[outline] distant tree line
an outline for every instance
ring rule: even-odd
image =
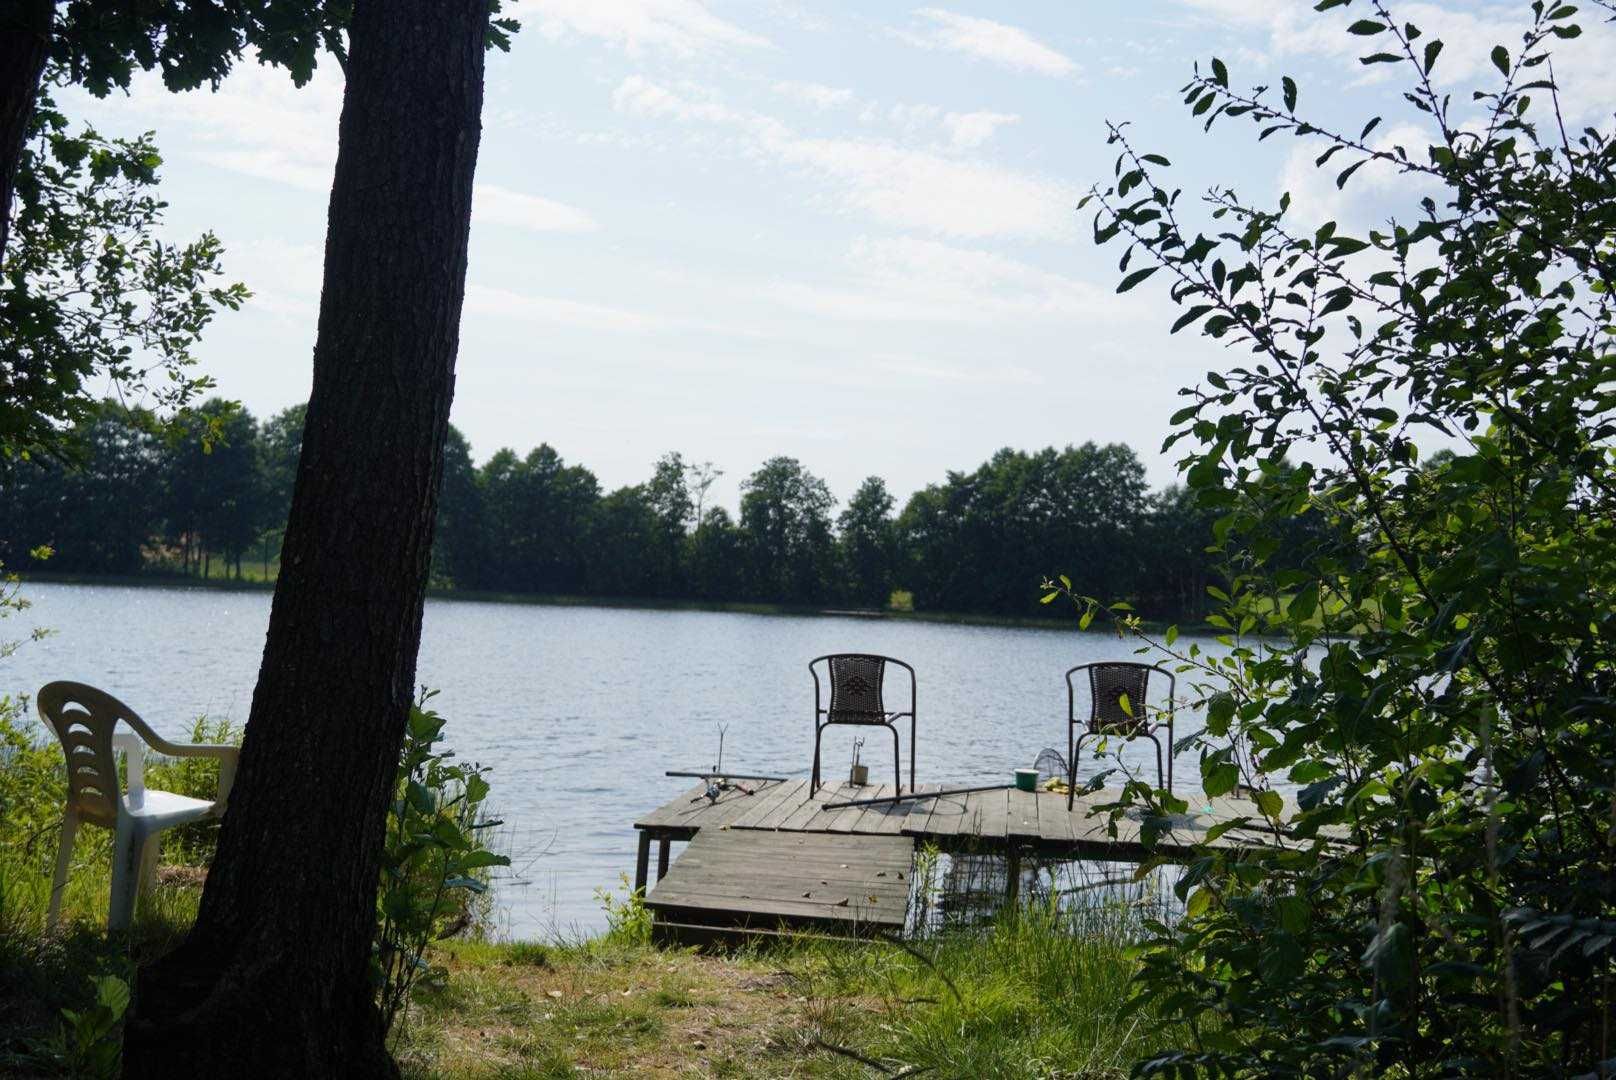
[[[655,462],[646,481],[607,492],[585,466],[568,463],[547,443],[523,456],[504,448],[478,466],[462,433],[450,428],[433,557],[433,577],[438,586],[486,592],[885,608],[896,592],[909,594],[917,611],[1037,615],[1040,581],[1061,572],[1079,593],[1128,601],[1150,618],[1180,618],[1199,614],[1216,571],[1208,554],[1213,521],[1180,486],[1150,492],[1138,455],[1122,443],[999,452],[972,472],[952,472],[914,494],[901,509],[881,477],[868,477],[841,508],[826,484],[791,457],[772,457],[742,481],[738,517],[707,499],[720,470],[670,451]],[[0,461],[0,561],[24,568],[37,545],[53,549],[45,569],[65,573],[272,577],[300,451],[304,407],[297,405],[260,422],[244,410],[213,399],[198,409],[191,426],[157,428],[138,412],[107,403],[77,425],[71,459]]]

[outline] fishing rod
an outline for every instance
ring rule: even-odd
[[[868,806],[905,801],[1000,790],[1009,790],[1015,786],[1010,784],[996,784],[958,788],[932,792],[913,792],[891,796],[827,803],[820,809],[825,810]]]
[[[790,778],[775,776],[747,775],[713,771],[690,771],[670,770],[665,772],[665,776],[674,777],[706,779],[717,778],[736,780],[782,782]]]

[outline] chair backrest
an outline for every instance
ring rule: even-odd
[[[1091,702],[1089,729],[1095,732],[1129,735],[1143,733],[1149,726],[1146,708],[1149,677],[1153,669],[1150,665],[1128,662],[1103,662],[1087,665]],[[1075,668],[1067,673],[1070,697],[1072,675],[1081,668]],[[1125,694],[1128,706],[1125,710],[1121,701]]]
[[[916,706],[916,686],[914,668],[900,659],[873,654],[842,653],[815,657],[808,665],[815,684],[815,722],[846,724],[890,724],[896,716],[912,717]],[[886,674],[890,665],[907,671],[909,682],[909,698],[907,702],[898,702],[895,709],[884,697]],[[822,697],[820,665],[826,666],[830,687],[828,708]]]
[[[883,723],[887,719],[883,691],[886,659],[872,655],[841,655],[830,657],[828,661],[830,688],[829,721],[837,723]]]
[[[60,680],[43,686],[35,697],[39,714],[55,733],[63,748],[66,759],[69,786],[68,807],[82,819],[109,827],[116,825],[120,795],[119,776],[113,746],[115,730],[119,722],[134,716],[133,711],[112,696],[91,686]]]

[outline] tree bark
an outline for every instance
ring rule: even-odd
[[[125,1032],[124,1077],[262,1075],[396,1077],[368,978],[384,821],[411,699],[464,290],[473,178],[480,133],[487,0],[359,0],[354,9],[337,163],[330,205],[313,383],[266,644],[236,781],[195,926],[181,947],[139,974],[134,1012]]]
[[[6,0],[0,15],[0,262],[7,243],[18,168],[49,50],[54,0]]]

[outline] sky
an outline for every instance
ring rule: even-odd
[[[507,445],[524,454],[542,441],[594,471],[606,489],[642,481],[666,450],[725,469],[709,500],[735,506],[741,480],[769,456],[796,456],[844,501],[866,475],[882,475],[899,499],[954,470],[971,470],[997,450],[1122,440],[1137,449],[1154,486],[1173,481],[1175,455],[1159,451],[1180,388],[1239,358],[1169,327],[1177,313],[1157,280],[1118,296],[1117,247],[1096,248],[1078,198],[1112,175],[1105,121],[1131,121],[1136,144],[1172,158],[1171,180],[1191,193],[1226,184],[1258,203],[1290,191],[1300,220],[1370,223],[1411,204],[1397,177],[1365,168],[1344,193],[1310,163],[1321,147],[1293,139],[1257,143],[1249,125],[1229,123],[1204,134],[1177,93],[1196,62],[1222,57],[1237,86],[1296,78],[1303,111],[1353,129],[1380,113],[1384,143],[1420,134],[1384,70],[1357,64],[1365,42],[1343,30],[1365,5],[1323,15],[1290,0],[938,0],[943,6],[779,0],[520,0],[506,8],[524,24],[509,53],[490,55],[453,419],[481,461]],[[299,90],[284,72],[246,61],[218,89],[171,95],[151,76],[105,101],[67,93],[61,103],[111,136],[154,130],[162,154],[167,236],[181,240],[211,229],[224,241],[226,273],[255,293],[242,312],[221,314],[198,350],[219,391],[263,417],[307,398],[342,81],[333,62]],[[1526,3],[1393,3],[1392,9],[1447,42],[1437,76],[1447,86],[1486,84],[1491,46],[1518,44]],[[1616,37],[1584,11],[1585,36],[1556,53],[1568,122],[1608,121],[1616,93]]]

